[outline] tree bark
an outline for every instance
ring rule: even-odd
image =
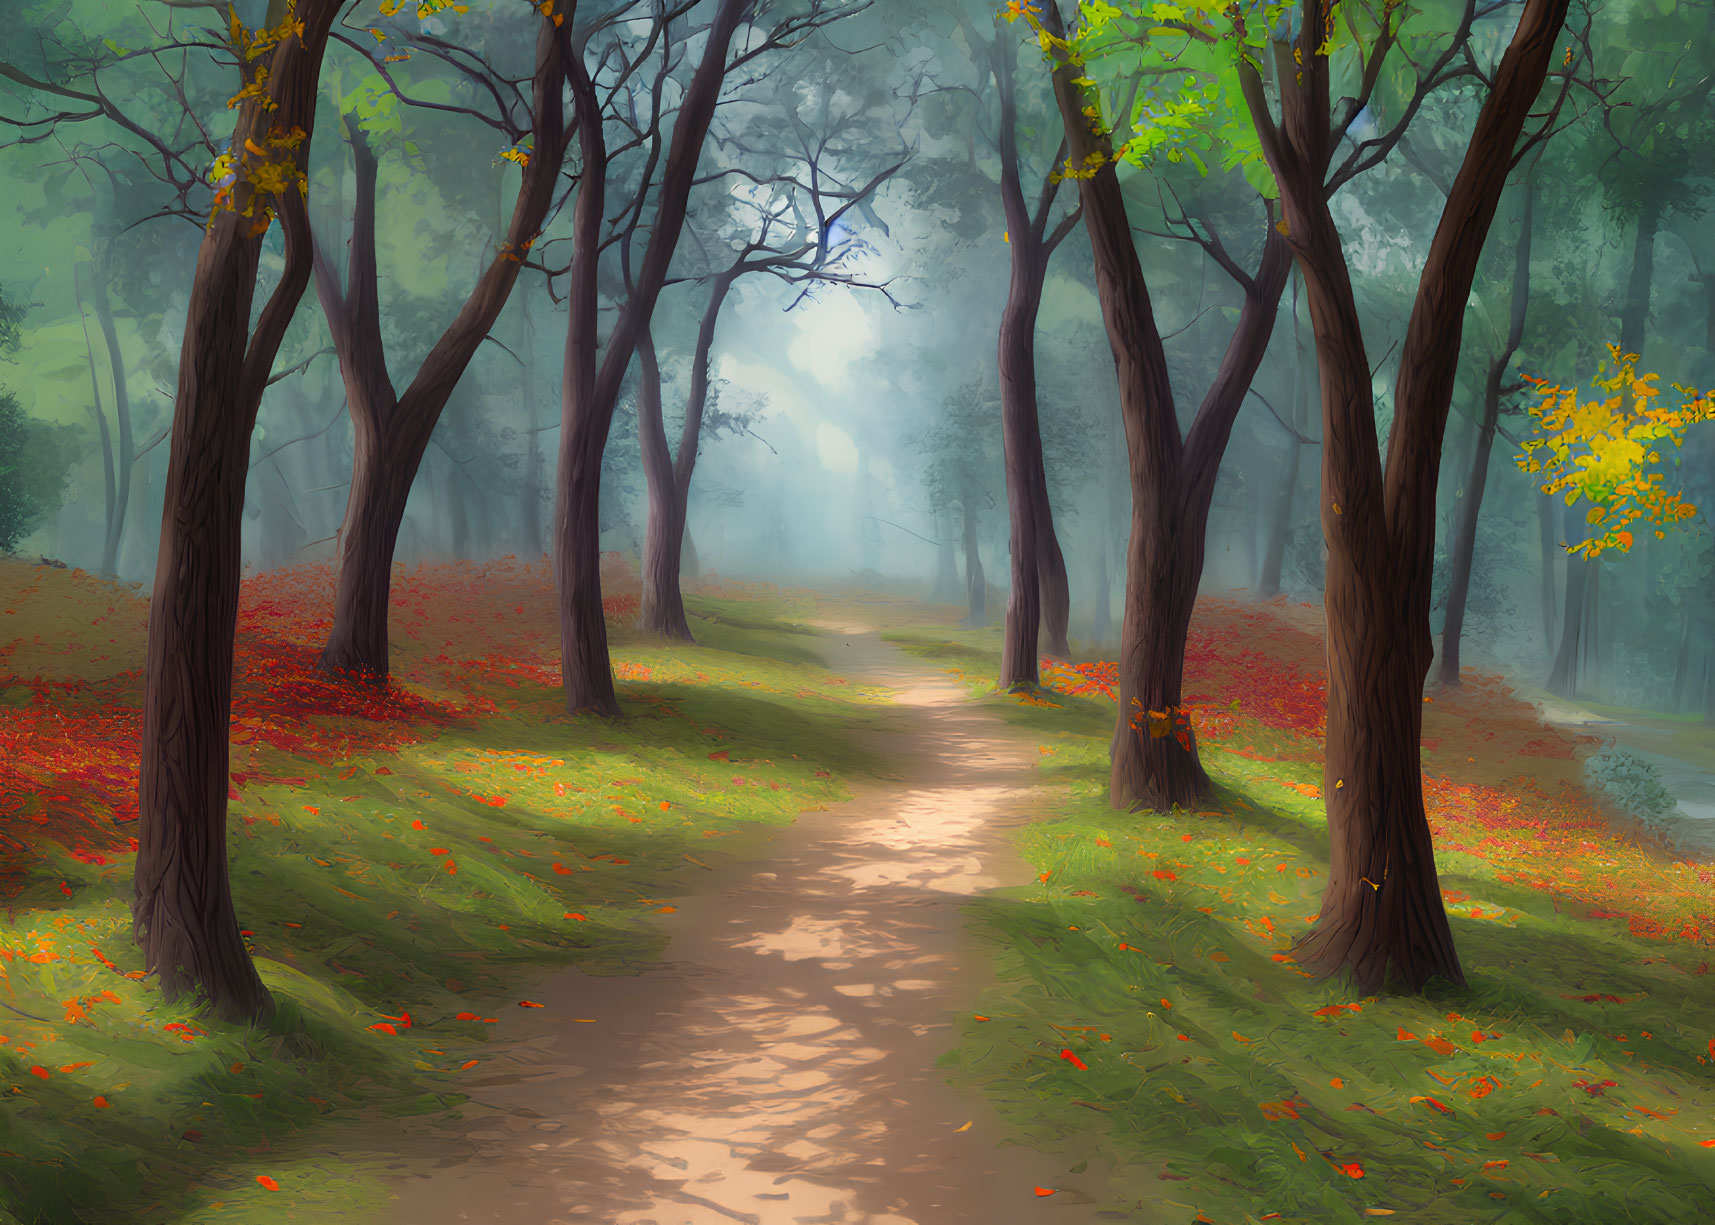
[[[1327,548],[1325,591],[1328,670],[1324,793],[1330,837],[1330,869],[1317,926],[1297,947],[1300,962],[1327,975],[1350,969],[1359,992],[1378,992],[1393,972],[1414,992],[1438,975],[1463,986],[1464,979],[1441,898],[1421,788],[1420,746],[1422,686],[1433,657],[1429,620],[1438,472],[1465,312],[1475,271],[1527,115],[1542,85],[1567,8],[1567,0],[1527,0],[1494,76],[1431,244],[1403,345],[1385,466],[1380,462],[1370,371],[1341,237],[1328,208],[1327,176],[1335,144],[1328,57],[1319,48],[1334,19],[1328,0],[1306,4],[1296,46],[1275,45],[1283,116],[1275,126],[1257,65],[1247,57],[1238,65],[1242,86],[1266,158],[1280,187],[1288,239],[1303,271],[1317,342],[1323,421],[1321,517]]]
[[[687,642],[694,641],[686,616],[680,581],[685,552],[689,489],[700,446],[700,432],[707,405],[712,344],[724,302],[734,282],[749,269],[741,260],[714,279],[700,324],[692,360],[691,377],[677,451],[669,454],[661,403],[661,378],[651,334],[646,325],[640,334],[637,349],[643,371],[637,401],[639,435],[648,497],[648,513],[642,565],[642,622],[645,632]]]
[[[493,325],[515,285],[525,256],[548,215],[567,143],[562,100],[566,69],[556,25],[545,16],[538,35],[532,91],[536,146],[524,170],[507,235],[455,317],[425,357],[409,387],[400,395],[388,372],[380,325],[375,241],[377,161],[360,127],[349,116],[346,125],[356,168],[356,198],[346,287],[343,292],[325,250],[316,247],[316,288],[337,351],[356,439],[348,504],[340,533],[333,623],[318,663],[322,670],[369,682],[385,681],[389,670],[388,624],[392,560],[411,487],[440,416],[476,350]]]
[[[1582,646],[1583,615],[1586,604],[1586,588],[1592,562],[1579,555],[1566,554],[1563,614],[1559,645],[1545,688],[1554,695],[1569,699],[1577,698],[1580,680],[1580,666],[1584,653]],[[1582,530],[1583,524],[1575,509],[1567,506],[1564,519],[1569,538]]]
[[[272,1012],[272,1002],[251,961],[233,909],[227,858],[228,734],[240,568],[241,521],[250,437],[272,363],[311,274],[311,241],[301,183],[311,146],[320,68],[330,27],[342,6],[337,0],[300,0],[293,13],[300,24],[260,62],[269,70],[262,91],[241,103],[231,145],[243,165],[254,167],[277,158],[287,164],[289,186],[277,196],[263,197],[243,174],[231,186],[230,207],[216,207],[199,250],[181,349],[158,565],[151,600],[141,725],[138,843],[132,909],[136,939],[167,1000],[192,991],[225,1020],[261,1020]],[[250,327],[266,215],[244,213],[267,206],[277,209],[285,243],[284,266],[276,289]],[[270,22],[283,21],[286,6],[276,0],[269,8]],[[295,145],[269,143],[300,134]]]
[[[1213,787],[1197,756],[1195,736],[1182,705],[1184,647],[1205,557],[1207,522],[1216,474],[1241,402],[1266,351],[1289,268],[1288,246],[1278,229],[1268,226],[1255,276],[1238,275],[1245,303],[1216,375],[1185,437],[1181,437],[1166,360],[1115,169],[1111,139],[1086,116],[1099,113],[1099,99],[1086,95],[1078,68],[1060,63],[1052,75],[1071,165],[1096,167],[1079,181],[1084,227],[1091,241],[1097,290],[1116,367],[1132,497],[1118,676],[1118,715],[1111,748],[1110,801],[1117,808],[1167,810],[1176,804],[1191,806]],[[1150,735],[1148,711],[1164,712],[1176,734]],[[1056,4],[1045,7],[1044,20],[1057,33],[1061,27]]]
[[[570,304],[562,388],[562,424],[557,470],[555,542],[564,698],[567,712],[619,716],[600,590],[599,506],[602,457],[621,385],[641,332],[652,315],[685,221],[688,198],[703,144],[724,81],[728,48],[739,24],[750,14],[751,0],[720,0],[708,30],[700,61],[680,101],[642,265],[598,361],[597,272],[604,215],[608,155],[598,94],[581,59],[572,57],[567,66],[577,118],[582,167],[572,222],[574,247],[569,289]]]
[[[1308,378],[1312,364],[1305,360],[1305,349],[1299,327],[1299,297],[1296,280],[1293,285],[1291,314],[1294,354],[1292,426],[1295,433],[1288,439],[1285,473],[1272,517],[1267,527],[1267,538],[1255,593],[1257,600],[1270,600],[1279,594],[1285,547],[1289,536],[1300,471],[1302,438],[1308,426]]]
[[[1045,631],[1047,652],[1063,658],[1070,653],[1067,641],[1070,598],[1064,560],[1054,529],[1042,449],[1035,363],[1035,333],[1049,258],[1070,227],[1062,224],[1051,237],[1045,228],[1058,186],[1050,177],[1033,216],[1023,194],[1016,135],[1017,115],[1013,65],[1017,49],[1014,41],[999,37],[990,44],[990,63],[1000,102],[997,142],[1001,169],[1001,190],[1010,255],[1010,283],[997,338],[1004,462],[1009,514],[1011,566],[999,686],[1007,690],[1039,684],[1039,633]]]

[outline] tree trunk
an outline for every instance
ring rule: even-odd
[[[322,247],[315,247],[316,291],[333,336],[357,441],[345,516],[339,535],[334,618],[317,667],[361,681],[384,681],[389,671],[388,623],[392,560],[411,487],[440,416],[476,350],[502,311],[552,203],[567,142],[562,97],[566,75],[553,18],[545,14],[539,28],[532,91],[535,147],[523,173],[507,235],[452,322],[432,346],[405,392],[397,393],[388,371],[381,329],[375,243],[377,161],[357,123],[345,124],[356,170],[356,196],[345,291]]]
[[[938,541],[937,548],[937,568],[933,598],[935,604],[947,604],[955,602],[958,597],[958,569],[951,525],[945,512],[937,512],[935,518]]]
[[[652,315],[683,227],[700,152],[724,81],[728,49],[736,29],[750,11],[748,0],[721,0],[711,22],[698,65],[680,100],[645,254],[638,274],[599,358],[597,275],[606,200],[607,152],[600,99],[582,61],[574,56],[567,64],[582,159],[572,223],[574,250],[568,289],[570,303],[562,387],[562,425],[557,470],[555,541],[564,700],[567,712],[619,716],[600,590],[599,512],[602,459],[619,391],[641,332]]]
[[[1454,526],[1446,611],[1439,664],[1439,679],[1444,686],[1460,687],[1461,637],[1469,590],[1481,506],[1498,418],[1500,382],[1510,356],[1491,362],[1485,380],[1482,414],[1474,439],[1470,469]]]
[[[1681,609],[1682,629],[1676,656],[1673,685],[1669,709],[1670,713],[1679,714],[1683,708],[1689,667],[1689,652],[1691,637],[1691,615],[1689,603],[1682,603]]]
[[[1541,560],[1539,590],[1541,619],[1545,650],[1552,652],[1557,642],[1555,604],[1557,586],[1555,564],[1557,558],[1565,555],[1557,546],[1553,524],[1555,500],[1547,496],[1537,498],[1540,554]]]
[[[1302,437],[1309,424],[1308,389],[1312,363],[1308,362],[1300,332],[1298,282],[1293,282],[1291,315],[1294,352],[1292,426],[1296,433],[1288,439],[1285,473],[1272,517],[1267,526],[1267,538],[1255,592],[1256,600],[1270,600],[1279,594],[1284,552],[1289,535],[1300,470]]]
[[[112,538],[116,511],[116,462],[111,429],[105,411],[99,381],[100,376],[79,286],[81,272],[91,267],[81,262],[74,270],[74,287],[86,348],[86,357],[93,397],[87,410],[97,430],[103,464],[104,486],[104,540]],[[112,575],[112,566],[104,545],[101,574]]]
[[[525,414],[526,452],[523,480],[520,532],[520,553],[533,564],[545,554],[541,512],[543,460],[535,385],[535,330],[526,299],[521,305],[523,364],[523,398]]]
[[[1659,207],[1652,203],[1646,203],[1637,220],[1633,258],[1622,311],[1620,345],[1622,353],[1642,355],[1646,343],[1653,275],[1654,242],[1659,226]]]
[[[113,503],[107,522],[103,547],[102,574],[112,575],[117,572],[117,560],[123,539],[129,505],[135,445],[125,364],[105,279],[92,262],[91,269],[91,296],[108,352],[114,395],[114,413],[118,436],[116,452],[113,457],[115,488]]]
[[[1583,623],[1580,630],[1579,643],[1581,653],[1580,668],[1581,682],[1587,694],[1597,698],[1602,694],[1604,681],[1600,649],[1601,631],[1600,618],[1602,569],[1599,556],[1589,564],[1585,583]]]
[[[1195,737],[1181,704],[1184,648],[1205,556],[1207,520],[1216,477],[1239,407],[1267,349],[1289,268],[1290,256],[1281,231],[1269,224],[1255,276],[1241,279],[1245,303],[1213,381],[1186,435],[1181,436],[1167,363],[1117,176],[1111,139],[1086,116],[1099,115],[1099,102],[1072,64],[1058,64],[1052,77],[1071,164],[1097,168],[1079,181],[1084,227],[1091,243],[1097,289],[1116,369],[1132,500],[1119,663],[1118,712],[1111,748],[1110,801],[1116,808],[1191,806],[1213,786],[1198,760]],[[1150,735],[1149,710],[1161,712],[1171,727],[1168,736]],[[1058,7],[1050,3],[1043,12],[1051,31],[1060,31]]]
[[[251,432],[274,357],[311,275],[311,242],[303,195],[295,186],[309,159],[321,62],[331,24],[342,6],[334,0],[300,0],[294,11],[299,26],[250,71],[269,70],[261,91],[240,103],[231,147],[256,167],[277,157],[286,164],[286,190],[265,198],[242,173],[233,184],[228,206],[216,208],[200,246],[184,330],[175,401],[159,558],[150,607],[141,725],[138,842],[132,909],[136,940],[168,1001],[192,991],[225,1020],[266,1019],[273,1006],[244,945],[231,898],[226,830],[232,670],[240,571],[241,520]],[[250,327],[267,207],[277,208],[286,246],[280,282]],[[302,129],[296,145],[266,151],[274,133]],[[286,5],[276,0],[268,6],[271,24],[285,19]]]
[[[1108,562],[1108,546],[1105,531],[1097,549],[1093,573],[1091,638],[1098,649],[1105,646],[1111,629],[1111,580]]]
[[[662,411],[660,374],[653,340],[647,325],[640,331],[637,347],[642,370],[637,399],[639,437],[648,495],[648,509],[642,565],[642,621],[645,632],[687,642],[693,641],[684,608],[680,579],[685,552],[689,489],[700,447],[700,432],[707,406],[712,345],[723,304],[733,284],[749,267],[740,260],[715,279],[703,314],[692,359],[691,377],[677,452],[669,454]]]
[[[1567,554],[1565,565],[1564,602],[1559,646],[1545,688],[1554,695],[1569,699],[1577,698],[1580,679],[1580,664],[1584,654],[1581,643],[1588,577],[1592,562],[1578,555]],[[1564,515],[1569,535],[1574,535],[1582,529],[1583,523],[1574,509],[1568,506]]]
[[[1033,686],[1039,682],[1039,633],[1046,628],[1048,653],[1063,657],[1069,654],[1067,639],[1070,602],[1064,560],[1055,535],[1042,450],[1035,364],[1035,336],[1039,309],[1049,258],[1064,229],[1051,239],[1045,236],[1046,221],[1058,185],[1051,181],[1033,217],[1023,194],[1016,137],[1017,113],[1013,69],[1016,41],[999,37],[990,45],[990,62],[1000,101],[997,141],[1001,167],[1001,192],[1010,250],[1010,282],[999,329],[998,356],[1004,461],[1011,542],[1010,579],[999,684],[1004,689]]]
[[[962,499],[963,539],[965,562],[967,614],[966,621],[967,626],[979,628],[986,625],[986,580],[979,554],[977,518],[971,498],[967,496]]]
[[[685,642],[694,642],[685,612],[680,586],[686,508],[685,493],[676,480],[664,430],[661,400],[661,376],[650,329],[645,325],[636,344],[641,369],[635,400],[647,494],[647,517],[642,559],[641,626],[646,633]]]
[[[1420,748],[1422,688],[1434,654],[1429,625],[1438,474],[1466,307],[1483,243],[1498,205],[1516,143],[1554,55],[1568,0],[1527,0],[1482,107],[1427,255],[1401,353],[1385,464],[1380,463],[1371,375],[1342,239],[1329,210],[1328,172],[1335,149],[1325,33],[1335,22],[1330,0],[1306,4],[1294,49],[1281,48],[1281,120],[1276,127],[1257,64],[1247,56],[1238,63],[1240,82],[1266,158],[1279,186],[1287,236],[1303,272],[1317,344],[1323,422],[1321,518],[1327,549],[1325,592],[1328,668],[1324,787],[1330,842],[1330,869],[1317,926],[1297,947],[1300,962],[1327,975],[1350,969],[1359,993],[1378,992],[1393,972],[1415,993],[1435,976],[1465,984],[1442,901],[1422,795]]]

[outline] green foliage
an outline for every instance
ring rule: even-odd
[[[1618,811],[1649,826],[1677,807],[1677,800],[1663,785],[1653,766],[1635,753],[1619,747],[1611,747],[1593,755],[1585,761],[1585,785],[1595,790]]]

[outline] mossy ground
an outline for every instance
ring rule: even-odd
[[[1019,844],[1040,875],[1036,887],[988,895],[970,907],[975,932],[994,947],[1000,982],[977,1001],[945,1063],[950,1076],[983,1091],[1026,1143],[1068,1154],[1067,1186],[1105,1196],[1116,1217],[1149,1222],[1356,1221],[1389,1216],[1418,1225],[1482,1222],[1694,1223],[1715,1219],[1715,989],[1710,865],[1667,864],[1607,829],[1585,799],[1563,785],[1583,741],[1540,728],[1486,679],[1426,710],[1426,779],[1444,894],[1470,986],[1462,991],[1438,982],[1424,995],[1356,996],[1336,981],[1311,981],[1292,961],[1291,946],[1313,923],[1327,867],[1318,737],[1293,725],[1294,670],[1313,657],[1290,624],[1259,635],[1255,611],[1213,605],[1199,612],[1205,644],[1235,626],[1291,695],[1243,694],[1265,717],[1229,713],[1202,738],[1201,752],[1218,790],[1203,809],[1166,815],[1117,813],[1105,802],[1112,700],[1047,692],[1027,699],[990,692],[999,657],[996,630],[906,630],[889,635],[907,650],[959,673],[979,698],[1038,739],[1046,807]],[[1192,669],[1204,699],[1233,696],[1230,654]]]
[[[698,647],[654,643],[612,622],[624,720],[569,718],[560,706],[554,669],[552,593],[543,574],[515,564],[427,569],[396,579],[394,696],[347,698],[309,668],[326,618],[325,566],[259,576],[246,583],[235,708],[230,844],[235,907],[279,1010],[267,1026],[229,1026],[159,997],[129,936],[130,845],[144,610],[135,593],[81,574],[1,562],[11,643],[0,655],[0,738],[7,746],[6,914],[0,945],[0,1220],[35,1225],[99,1225],[109,1222],[303,1222],[370,1219],[386,1198],[378,1173],[403,1143],[400,1122],[458,1108],[462,1079],[492,1055],[533,984],[567,964],[594,973],[630,973],[664,947],[661,913],[705,870],[746,851],[746,834],[845,797],[847,781],[876,769],[845,733],[886,715],[883,696],[825,671],[793,613],[811,605],[761,588],[691,600]]]

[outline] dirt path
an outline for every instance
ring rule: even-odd
[[[434,1142],[444,1157],[413,1156],[395,1185],[392,1225],[486,1222],[537,1225],[598,1221],[622,1225],[923,1225],[1093,1222],[1092,1201],[1076,1188],[1100,1185],[1097,1174],[1066,1175],[1079,1156],[1057,1158],[1009,1145],[988,1105],[947,1086],[933,1064],[954,1041],[952,1024],[989,976],[989,959],[967,932],[960,906],[971,894],[1030,879],[1005,837],[1021,820],[1034,776],[1035,746],[965,701],[959,687],[859,627],[834,630],[827,654],[838,672],[899,690],[900,727],[873,740],[901,778],[860,790],[847,805],[806,815],[764,845],[762,857],[712,875],[665,920],[672,936],[663,962],[636,978],[595,978],[573,970],[556,975],[533,994],[546,1008],[506,1019],[520,1042],[469,1083],[474,1110]]]

